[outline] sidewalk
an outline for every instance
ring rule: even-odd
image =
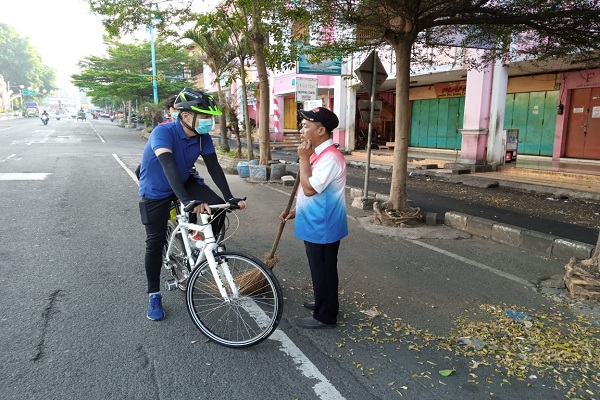
[[[430,176],[440,180],[445,180],[477,187],[504,187],[552,195],[559,198],[582,199],[600,202],[600,162],[578,160],[554,163],[539,157],[524,157],[515,163],[507,164],[497,171],[465,174],[455,174],[451,169],[444,169],[444,165],[455,162],[457,154],[447,153],[409,152],[408,170],[410,174]],[[550,235],[458,212],[447,212],[444,217],[444,223],[450,227],[521,249],[567,261],[572,257],[583,259],[589,258],[593,253],[595,246],[555,235]],[[370,154],[370,167],[392,171],[393,163],[393,151],[374,151]],[[367,158],[366,152],[353,152],[345,157],[349,164],[366,166]]]

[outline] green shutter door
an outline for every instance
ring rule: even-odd
[[[557,117],[557,110],[559,91],[548,91],[546,93],[544,115],[542,130],[542,135],[539,154],[543,156],[552,156],[553,151]]]
[[[457,130],[462,127],[464,108],[464,97],[457,97],[455,98],[450,98],[419,100],[412,101],[411,129],[410,146],[417,147],[447,149],[460,149],[462,139],[460,134]]]
[[[554,144],[554,134],[556,123],[556,106],[558,99],[558,91],[549,91],[547,92],[537,92],[509,94],[506,99],[504,129],[519,129],[519,137],[518,154],[551,156]]]
[[[411,114],[410,140],[409,145],[412,147],[419,147],[419,138],[421,134],[421,128],[420,124],[421,118],[421,101],[412,101]]]

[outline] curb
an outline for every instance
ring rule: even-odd
[[[481,237],[524,250],[534,252],[541,255],[552,256],[560,260],[568,261],[570,258],[575,257],[579,259],[590,259],[596,247],[593,245],[530,230],[462,213],[450,211],[445,213],[444,223],[448,226],[457,229],[465,231],[473,235]]]

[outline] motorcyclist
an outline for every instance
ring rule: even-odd
[[[47,123],[49,119],[49,115],[47,111],[45,110],[44,109],[40,117],[44,125],[47,124]]]

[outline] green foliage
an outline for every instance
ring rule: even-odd
[[[140,103],[152,100],[153,96],[150,41],[133,44],[126,44],[106,38],[108,45],[107,56],[88,56],[78,64],[82,72],[71,76],[74,85],[87,90],[94,103],[126,101],[137,99]],[[162,39],[158,39],[155,44],[156,63],[157,71],[163,74],[164,80],[158,81],[158,94],[160,98],[165,98],[180,91],[182,87],[193,86],[191,82],[180,79],[184,68],[198,69],[198,62],[188,56],[181,46],[171,44]]]
[[[51,68],[43,64],[42,60],[36,48],[33,46],[28,38],[21,37],[15,29],[8,25],[0,23],[0,72],[6,81],[10,81],[12,85],[21,85],[34,88],[39,92],[45,89],[49,92],[54,89],[55,79],[55,71]],[[18,91],[18,88],[11,88]]]

